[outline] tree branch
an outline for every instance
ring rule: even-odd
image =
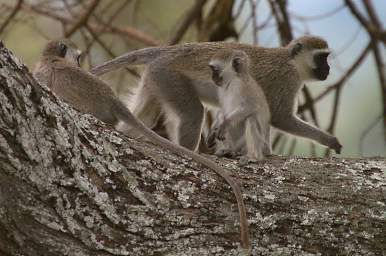
[[[1,26],[0,27],[0,34],[2,34],[5,29],[12,20],[17,14],[21,8],[23,1],[24,0],[18,0],[18,1],[14,8],[10,14],[5,20]]]
[[[94,0],[83,14],[75,24],[65,33],[65,37],[69,37],[77,31],[78,29],[87,24],[89,18],[100,2],[100,0]]]

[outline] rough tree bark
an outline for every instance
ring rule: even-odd
[[[1,45],[0,55],[0,255],[236,255],[239,238],[237,211],[234,197],[229,187],[210,170],[204,168],[188,159],[179,157],[155,146],[125,137],[88,115],[82,115],[57,99],[47,89],[36,84],[26,67]],[[235,161],[217,160],[222,165],[232,171],[233,175],[243,186],[244,197],[247,205],[253,243],[253,255],[386,255],[386,194],[385,159],[320,159],[275,157],[264,162],[240,169]]]

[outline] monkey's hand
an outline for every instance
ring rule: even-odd
[[[209,134],[206,140],[206,143],[209,148],[213,148],[215,146],[216,142],[217,133],[218,127],[216,127],[212,129]]]
[[[216,132],[216,138],[221,141],[224,141],[225,140],[226,124],[224,121],[217,129],[215,132]]]
[[[342,146],[336,137],[331,137],[331,138],[328,144],[328,147],[332,149],[338,154],[342,153],[341,152]]]

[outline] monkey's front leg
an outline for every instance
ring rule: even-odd
[[[283,117],[272,119],[272,125],[275,127],[291,134],[307,138],[314,140],[334,150],[338,154],[340,154],[342,146],[339,142],[337,138],[303,121],[297,117],[293,113],[288,116],[283,118]]]
[[[217,138],[220,140],[224,140],[226,131],[227,130],[229,126],[235,125],[243,121],[253,113],[251,110],[251,112],[240,109],[236,109],[230,113],[224,115],[224,119],[223,120],[219,126],[217,132],[216,130]]]

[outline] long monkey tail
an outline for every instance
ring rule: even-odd
[[[89,72],[94,75],[99,76],[103,74],[123,67],[129,65],[139,65],[146,64],[153,60],[159,56],[163,53],[169,51],[171,47],[151,47],[132,51],[104,63],[96,67],[92,68]]]
[[[182,155],[186,155],[190,157],[194,160],[200,163],[213,170],[217,174],[223,178],[231,187],[236,197],[238,207],[240,224],[241,246],[245,253],[249,254],[251,247],[250,237],[246,211],[240,187],[238,185],[235,180],[232,179],[229,174],[225,169],[221,169],[217,164],[210,160],[198,154],[178,145],[174,144],[168,140],[160,136],[148,128],[141,122],[135,118],[132,114],[121,102],[117,101],[116,108],[118,108],[114,112],[118,118],[125,122],[130,126],[142,133],[152,141],[160,146],[165,148],[177,154]]]

